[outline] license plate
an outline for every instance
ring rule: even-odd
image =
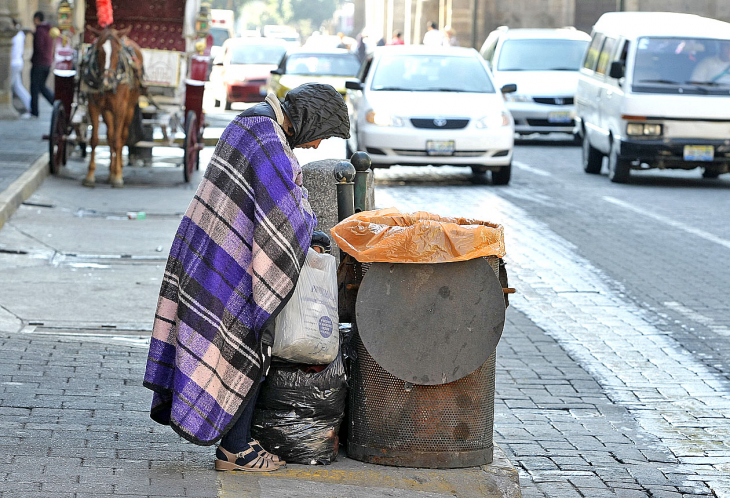
[[[455,141],[426,141],[427,154],[435,156],[446,156],[453,155],[455,148]]]
[[[689,161],[712,161],[714,158],[714,146],[703,146],[685,145],[684,148],[684,160]]]
[[[573,116],[572,112],[568,111],[559,111],[555,112],[550,112],[548,115],[548,123],[569,123],[573,121]]]

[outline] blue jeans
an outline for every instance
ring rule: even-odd
[[[46,86],[46,81],[50,72],[50,67],[44,66],[34,66],[31,67],[30,80],[31,107],[30,111],[32,115],[39,116],[38,101],[39,92],[41,93],[51,105],[53,105],[54,99],[54,93],[49,90]]]
[[[248,448],[248,443],[252,440],[250,431],[254,409],[260,390],[261,383],[259,383],[243,412],[230,430],[225,434],[221,440],[220,445],[229,452],[236,453],[243,451]]]

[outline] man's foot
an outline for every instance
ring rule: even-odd
[[[232,453],[219,446],[216,451],[215,469],[219,471],[228,471],[233,470],[251,472],[268,472],[277,470],[281,467],[270,460],[258,455],[258,453],[250,447],[244,451],[237,453]]]
[[[286,462],[282,460],[279,456],[272,454],[265,450],[258,441],[254,439],[250,443],[249,441],[249,446],[260,456],[266,459],[271,461],[277,465],[281,466],[285,466]]]

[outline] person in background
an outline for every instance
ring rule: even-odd
[[[707,57],[700,62],[696,67],[690,80],[694,82],[711,83],[726,85],[730,84],[730,41],[721,41],[716,55]]]
[[[395,34],[389,45],[404,45],[404,42],[402,37],[402,33],[399,31],[395,33]]]
[[[385,46],[386,44],[385,40],[384,38],[380,38],[377,43],[376,46]]]
[[[53,61],[53,45],[50,33],[51,25],[44,21],[44,14],[38,10],[33,17],[33,21],[36,28],[33,41],[33,52],[31,60],[31,80],[30,85],[31,105],[31,113],[33,117],[38,117],[39,113],[38,102],[39,92],[52,105],[54,101],[54,95],[52,91],[46,87],[46,83]]]
[[[460,46],[460,42],[456,36],[456,31],[449,25],[444,26],[444,35],[445,33],[444,42],[444,46]]]
[[[357,35],[356,42],[357,40],[356,47],[356,55],[358,59],[361,63],[367,58],[367,48],[365,42],[365,35],[361,33],[361,34]]]
[[[21,102],[25,110],[21,117],[28,119],[31,115],[29,111],[31,107],[31,96],[23,85],[22,80],[23,59],[25,43],[25,33],[20,27],[16,20],[13,18],[13,24],[19,30],[12,39],[11,60],[11,84],[13,92]]]
[[[347,43],[345,43],[344,38],[344,33],[342,32],[338,32],[337,35],[340,39],[340,41],[337,47],[337,48],[344,49],[348,49],[349,47]]]
[[[438,30],[436,24],[433,22],[429,22],[427,26],[427,31],[424,36],[423,41],[423,45],[430,46],[440,46],[444,45],[444,36],[442,32]]]

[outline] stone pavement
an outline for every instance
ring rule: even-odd
[[[481,468],[444,470],[406,469],[363,464],[343,457],[329,467],[292,466],[269,475],[233,474],[213,472],[213,448],[194,446],[148,418],[151,393],[141,386],[151,322],[166,254],[183,210],[193,194],[193,186],[183,183],[179,168],[129,168],[125,189],[112,189],[101,182],[94,190],[80,187],[85,164],[74,159],[61,175],[47,178],[42,186],[0,231],[0,373],[0,497],[167,496],[397,497],[412,498],[520,496],[517,472],[500,448],[495,448],[495,463]],[[128,220],[125,212],[146,210],[146,220]]]

